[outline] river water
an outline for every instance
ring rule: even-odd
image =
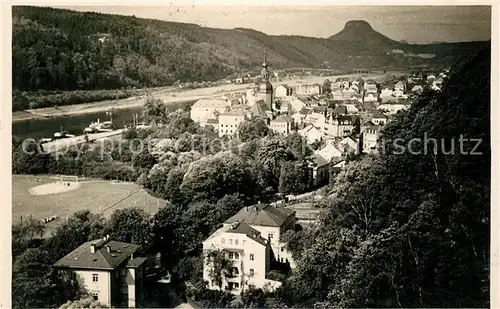
[[[95,113],[82,114],[67,116],[60,116],[49,118],[34,119],[18,121],[12,124],[12,134],[22,139],[29,138],[39,139],[42,138],[51,138],[55,132],[61,131],[61,127],[70,134],[77,135],[82,135],[85,127],[99,119],[101,122],[109,120],[111,116],[109,112],[103,111]],[[124,109],[117,109],[112,112],[112,118],[114,125],[118,128],[122,128],[127,124],[132,124],[134,115],[137,114],[141,121],[142,106]],[[167,105],[168,111],[174,111],[185,106],[194,104],[195,100],[191,102],[185,102]]]

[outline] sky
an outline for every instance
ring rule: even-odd
[[[375,30],[395,40],[405,40],[410,43],[451,42],[483,40],[489,40],[491,36],[491,8],[487,6],[367,6],[311,5],[307,6],[261,5],[198,5],[194,2],[190,5],[183,4],[151,5],[140,6],[135,3],[128,5],[56,6],[58,7],[81,11],[89,11],[125,15],[134,15],[138,17],[197,24],[205,27],[222,28],[235,28],[240,27],[254,29],[272,35],[299,35],[315,37],[328,37],[342,30],[346,22],[350,20],[367,20]]]

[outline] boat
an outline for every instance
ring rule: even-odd
[[[105,132],[112,131],[112,127],[113,125],[112,121],[108,121],[100,122],[98,118],[97,121],[98,122],[92,122],[88,127],[84,128],[84,132],[87,133],[92,133]]]
[[[75,137],[75,135],[68,134],[68,132],[63,130],[63,128],[61,125],[61,130],[59,132],[55,132],[53,136],[54,139],[60,139],[64,138]]]

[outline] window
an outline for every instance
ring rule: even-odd
[[[284,262],[283,258],[280,258],[280,262],[283,263],[284,263]]]
[[[229,259],[233,259],[234,255],[234,253],[233,252],[229,252]]]
[[[235,239],[235,245],[238,245],[239,244],[239,240],[237,239]]]
[[[229,239],[229,244],[233,245],[231,244],[233,244],[233,239]]]
[[[93,279],[93,282],[98,282],[98,274],[94,274],[92,275]]]
[[[249,258],[250,258],[251,261],[254,261],[254,254],[250,254]]]
[[[225,244],[225,240],[223,237],[221,240],[221,244]]]
[[[239,259],[239,255],[236,251],[234,254],[234,258],[237,259]]]
[[[242,245],[245,245],[246,241],[247,240],[243,240],[242,243]]]
[[[233,267],[232,270],[233,275],[238,275],[239,273],[239,271],[237,267]]]
[[[254,269],[252,268],[249,270],[250,276],[254,276]]]
[[[269,233],[268,236],[268,238],[273,239],[273,235],[274,237],[273,233]]]
[[[236,283],[234,283],[234,288],[237,289],[239,288],[239,283],[234,282]]]
[[[92,296],[95,301],[98,301],[100,299],[98,297],[98,293],[96,292],[92,292]]]
[[[284,247],[281,247],[281,252],[285,251],[284,250]]]

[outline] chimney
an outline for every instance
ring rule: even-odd
[[[90,249],[91,253],[94,254],[95,252],[96,247],[95,244],[91,244]]]

